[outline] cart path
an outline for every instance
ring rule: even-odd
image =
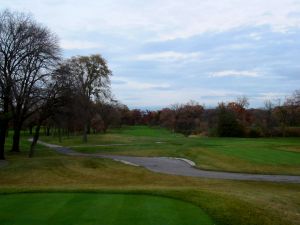
[[[283,182],[288,183],[300,183],[300,176],[284,175],[269,175],[259,174],[237,173],[230,172],[212,171],[208,171],[200,169],[193,167],[195,165],[192,161],[185,159],[180,158],[160,157],[144,157],[126,156],[103,154],[97,154],[81,153],[74,151],[68,147],[64,147],[57,145],[50,144],[40,141],[38,142],[41,144],[47,146],[62,154],[74,156],[90,157],[97,158],[106,158],[110,159],[134,166],[140,166],[154,172],[176,175],[205,178],[224,179],[234,180],[255,181]]]

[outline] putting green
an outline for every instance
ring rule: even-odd
[[[124,225],[213,225],[212,220],[199,207],[183,201],[162,197],[144,195],[124,194],[109,194],[87,193],[25,193],[23,194],[16,194],[0,195],[0,225],[23,225],[27,224],[34,225]]]

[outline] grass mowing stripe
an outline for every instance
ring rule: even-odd
[[[192,204],[178,200],[161,197],[144,195],[120,194],[106,194],[84,193],[42,193],[24,194],[18,194],[0,195],[0,224],[7,225],[25,224],[36,225],[44,224],[45,225],[66,225],[70,224],[75,225],[127,225],[131,224],[140,225],[156,225],[160,224],[169,225],[213,225],[212,220],[198,207]]]

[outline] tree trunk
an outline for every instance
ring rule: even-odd
[[[22,123],[16,120],[15,122],[14,120],[14,130],[13,139],[13,143],[12,147],[11,152],[20,152],[20,147],[19,149],[20,142],[20,138],[21,134],[20,136],[21,131]]]
[[[103,129],[103,133],[107,133],[106,132],[108,128],[108,124],[104,123]]]
[[[31,124],[29,127],[29,134],[32,135],[33,131],[33,126]]]
[[[88,121],[87,126],[87,134],[91,134],[91,126],[90,121]]]
[[[6,135],[8,128],[8,121],[4,119],[0,121],[0,160],[5,160],[5,143]]]
[[[286,137],[286,125],[284,124],[282,124],[281,127],[282,136],[285,137]]]
[[[87,143],[87,137],[88,125],[86,122],[84,126],[83,137],[83,142],[86,143]]]
[[[50,136],[50,127],[47,127],[46,130],[46,136]]]
[[[59,143],[63,142],[62,141],[62,138],[61,129],[59,126],[58,131],[58,135]]]
[[[42,125],[38,124],[35,130],[35,132],[32,142],[30,149],[29,156],[29,158],[32,158],[34,155],[35,151],[35,147],[39,138],[40,128],[40,126]]]
[[[9,98],[5,97],[3,103],[3,114],[1,115],[0,122],[0,159],[3,160],[5,159],[5,145],[6,137],[8,137],[9,128],[8,130],[9,125],[9,121],[11,117],[10,118],[9,111]],[[8,94],[5,95],[8,96]]]
[[[14,132],[13,139],[13,143],[12,147],[11,152],[20,152],[19,144],[20,136],[20,132],[21,131],[17,130]]]

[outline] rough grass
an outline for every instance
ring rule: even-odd
[[[153,173],[145,169],[126,165],[106,159],[95,159],[60,155],[42,146],[38,146],[36,157],[30,159],[26,157],[29,145],[25,136],[21,144],[21,154],[6,153],[10,165],[0,168],[0,193],[39,192],[73,192],[118,193],[143,194],[169,197],[186,201],[198,206],[214,220],[215,224],[224,225],[251,225],[255,224],[282,225],[300,224],[300,184],[284,184],[265,182],[252,182],[193,178]],[[95,143],[99,143],[99,137],[117,144],[118,139],[112,140],[112,138],[120,137],[120,142],[126,139],[126,134],[115,133],[107,135],[94,136]],[[161,136],[155,140],[171,140],[174,146],[182,144],[180,138],[187,139],[182,137],[172,138],[165,134],[165,139]],[[148,140],[150,145],[154,137],[141,136],[142,141]],[[198,149],[193,137],[190,147]],[[211,143],[207,142],[201,147],[211,147]],[[128,135],[139,142],[139,137]],[[180,147],[174,153],[180,153]],[[172,152],[166,148],[165,152]],[[163,143],[156,145],[162,147]],[[159,148],[158,152],[164,151]]]
[[[42,137],[42,139],[49,142],[72,147],[75,151],[94,153],[103,153],[142,156],[164,156],[183,157],[194,161],[199,168],[210,170],[218,170],[236,172],[258,173],[267,174],[281,174],[300,175],[300,138],[294,138],[218,138],[194,137],[187,138],[179,134],[175,134],[164,129],[155,128],[151,128],[143,126],[136,126],[134,127],[127,127],[120,129],[110,130],[107,134],[91,135],[87,144],[83,144],[80,136],[73,136],[68,138],[64,138],[60,144],[56,137]],[[102,146],[110,144],[122,144],[124,145]]]

